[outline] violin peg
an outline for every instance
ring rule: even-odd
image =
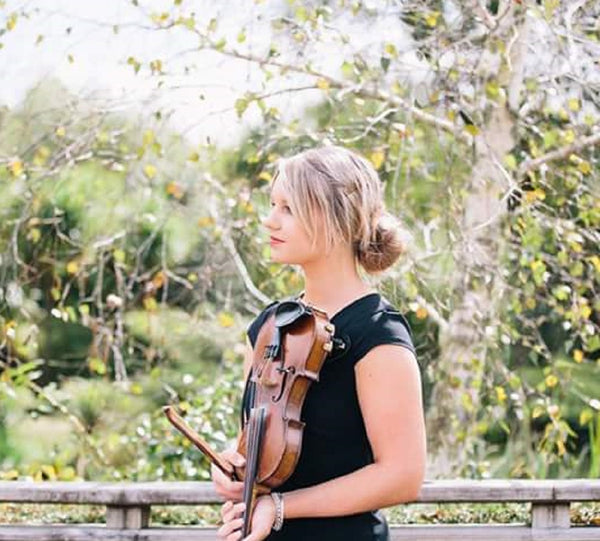
[[[333,344],[331,341],[323,344],[323,349],[328,352],[331,352],[333,348]]]
[[[326,331],[330,333],[331,334],[333,334],[335,330],[335,326],[333,324],[329,323],[326,323],[324,327]]]

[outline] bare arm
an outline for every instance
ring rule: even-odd
[[[419,367],[413,354],[405,347],[394,345],[382,345],[371,350],[356,366],[357,393],[368,436],[374,455],[374,463],[349,474],[318,485],[290,492],[284,494],[284,504],[285,518],[350,515],[417,499],[424,478],[426,461],[426,442]]]

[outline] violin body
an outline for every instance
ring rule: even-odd
[[[334,329],[325,312],[296,301],[289,301],[280,312],[275,311],[262,326],[255,344],[252,368],[247,385],[251,387],[251,408],[263,408],[265,412],[265,424],[260,445],[260,453],[254,482],[258,485],[258,491],[265,487],[272,489],[284,483],[294,471],[300,455],[304,425],[301,419],[302,407],[310,385],[319,381],[319,373],[327,355],[332,348],[332,338]],[[245,456],[248,452],[248,422],[238,438],[238,452]],[[245,468],[238,468],[235,473],[238,478],[245,479]],[[278,332],[280,336],[279,345],[277,336]],[[287,317],[281,317],[282,311]]]

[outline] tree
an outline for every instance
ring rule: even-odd
[[[401,213],[414,236],[415,248],[405,265],[390,273],[383,286],[408,308],[421,340],[428,333],[425,376],[434,384],[427,414],[431,472],[435,475],[491,475],[488,458],[498,444],[522,450],[529,459],[524,465],[516,455],[507,473],[519,476],[542,476],[573,471],[576,451],[585,448],[575,440],[600,410],[593,388],[581,384],[597,374],[599,306],[594,294],[598,287],[600,264],[597,256],[598,198],[598,25],[599,7],[591,2],[480,1],[420,0],[390,2],[257,2],[245,27],[223,29],[212,11],[181,0],[154,12],[140,7],[149,35],[191,36],[197,44],[186,52],[185,64],[128,56],[128,62],[136,73],[153,75],[159,88],[178,70],[194,78],[193,58],[209,52],[261,71],[231,105],[240,117],[259,112],[263,122],[236,155],[237,171],[255,191],[259,210],[275,158],[289,150],[333,141],[357,148],[372,160],[386,185],[389,207]],[[289,268],[276,278],[273,271],[250,263],[257,248],[243,231],[226,229],[233,233],[223,238],[247,289],[256,297],[266,286],[271,294],[297,285]],[[298,100],[306,95],[321,101],[314,114],[296,119],[281,108],[282,99]],[[258,213],[246,214],[247,233],[255,234]]]

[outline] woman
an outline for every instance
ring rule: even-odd
[[[329,146],[303,152],[281,162],[271,189],[271,210],[264,223],[271,236],[271,259],[276,262],[301,266],[306,284],[301,300],[326,311],[335,327],[335,334],[347,347],[329,354],[320,373],[320,381],[310,386],[301,415],[306,424],[301,454],[295,472],[274,494],[261,496],[257,501],[247,541],[389,540],[387,524],[377,509],[417,499],[424,476],[426,459],[426,442],[419,370],[407,320],[362,278],[359,266],[368,273],[377,273],[392,265],[404,250],[395,219],[384,210],[381,183],[375,170],[367,160],[344,148]],[[223,524],[218,533],[221,540],[241,540],[242,483],[231,481],[214,467],[211,473],[217,492],[227,500],[221,509]],[[275,307],[275,303],[266,307],[249,326],[245,372],[247,377],[252,358],[252,349],[261,326]],[[243,456],[228,451],[222,455],[234,465],[243,465]]]

